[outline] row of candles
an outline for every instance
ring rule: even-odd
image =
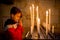
[[[46,12],[46,35],[48,35],[48,32],[50,30],[51,26],[51,9],[48,9]],[[34,25],[34,8],[35,8],[33,3],[31,7],[30,5],[30,9],[31,21],[31,35],[33,33]],[[37,27],[40,28],[40,20],[38,11],[38,7],[37,5],[36,10],[37,16],[36,17]],[[54,28],[52,31],[54,32]],[[38,30],[39,30],[39,29],[38,28]],[[48,29],[49,29],[49,30],[48,30]]]

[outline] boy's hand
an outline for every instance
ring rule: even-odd
[[[17,24],[12,24],[14,25],[7,25],[7,28],[12,28],[16,29],[17,28]]]
[[[11,25],[7,25],[7,28],[13,28],[13,26]]]
[[[17,28],[17,24],[13,24],[13,28],[17,29],[15,28]]]
[[[22,21],[20,20],[18,24],[19,25],[23,26],[22,25]]]

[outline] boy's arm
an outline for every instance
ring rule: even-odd
[[[18,25],[18,27],[22,27],[21,28],[22,33],[24,30],[23,25],[21,20],[19,20]]]
[[[7,30],[12,33],[13,33],[13,34],[18,32],[21,31],[23,32],[23,27],[20,25],[19,25],[15,28],[14,29],[13,25],[7,25]]]
[[[18,28],[14,28],[13,25],[7,25],[7,31],[8,31],[13,34],[18,33],[16,32],[20,31],[20,27]]]

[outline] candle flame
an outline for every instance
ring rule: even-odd
[[[33,9],[34,8],[34,4],[32,4]]]
[[[37,8],[38,10],[38,5]]]
[[[46,16],[48,16],[48,11],[46,11]]]
[[[40,18],[38,18],[38,21],[40,25]]]
[[[36,10],[38,13],[38,7],[37,5]]]

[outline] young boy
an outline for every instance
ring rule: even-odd
[[[19,8],[13,7],[10,12],[10,19],[8,19],[5,23],[4,28],[6,39],[7,40],[22,40],[23,27],[22,24],[21,20],[22,14],[21,10],[17,9]]]

